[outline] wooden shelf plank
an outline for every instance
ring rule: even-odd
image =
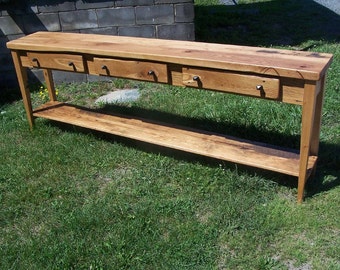
[[[192,153],[197,154],[259,168],[294,176],[298,176],[299,172],[299,154],[293,150],[287,149],[283,150],[266,144],[256,143],[210,132],[175,126],[162,123],[154,122],[144,119],[98,113],[71,105],[58,102],[50,102],[33,111],[34,116],[62,122],[128,138]],[[308,172],[315,166],[317,156],[310,156],[308,164]]]

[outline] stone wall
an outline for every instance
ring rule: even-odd
[[[5,0],[10,3],[0,4],[0,88],[17,87],[16,77],[9,50],[6,47],[6,42],[37,31],[54,31],[88,33],[94,33],[110,35],[135,36],[153,38],[188,40],[194,40],[194,7],[193,0],[118,0],[114,1],[102,0],[76,0],[72,1],[62,0]],[[94,78],[88,75],[63,72],[54,72],[54,76],[57,83],[61,82],[93,80]],[[42,79],[41,72],[32,70],[29,75],[31,82]]]

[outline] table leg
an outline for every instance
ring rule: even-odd
[[[55,101],[57,100],[56,96],[56,92],[55,90],[53,78],[52,71],[49,69],[44,69],[43,71],[44,77],[46,84],[47,90],[48,88],[49,97],[51,101]]]
[[[21,62],[19,53],[16,51],[11,51],[12,57],[14,64],[19,84],[20,89],[22,96],[25,109],[30,128],[32,129],[34,125],[34,119],[33,115],[31,99],[30,92],[28,87],[27,78],[27,68],[23,67]]]
[[[301,142],[300,145],[300,157],[298,185],[298,194],[297,198],[298,202],[302,202],[304,193],[305,184],[307,180],[308,174],[307,170],[308,160],[311,153],[312,144],[312,137],[314,141],[318,137],[313,135],[313,131],[317,130],[318,123],[315,124],[315,120],[318,122],[320,117],[319,116],[315,117],[315,113],[320,109],[316,109],[317,97],[320,87],[320,81],[316,82],[305,82],[302,112]],[[320,98],[318,100],[320,103]]]
[[[324,95],[325,80],[325,76],[321,79],[320,88],[319,86],[316,102],[315,115],[314,120],[314,124],[312,133],[310,154],[315,156],[318,155],[319,147],[320,134],[321,124],[322,111]]]

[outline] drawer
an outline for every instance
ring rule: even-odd
[[[63,54],[59,53],[42,53],[28,52],[27,55],[30,65],[37,68],[47,68],[59,70],[79,72],[85,72],[83,57],[82,55]]]
[[[126,78],[139,80],[156,82],[163,83],[168,83],[167,65],[166,64],[150,62],[146,61],[128,60],[116,59],[98,58],[94,58],[94,67],[96,74],[101,75],[109,76]]]
[[[188,67],[182,67],[182,81],[185,86],[215,90],[239,94],[243,95],[252,96],[270,99],[279,99],[280,93],[280,81],[276,78],[264,77],[252,75],[241,74],[220,70],[204,69]]]

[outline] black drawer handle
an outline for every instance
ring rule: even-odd
[[[107,70],[107,66],[106,65],[102,65],[101,68],[103,70]]]
[[[199,81],[200,79],[200,77],[196,75],[194,76],[193,77],[194,82],[195,81]]]
[[[34,58],[33,57],[32,62],[38,62],[38,59],[36,58]]]
[[[155,75],[155,72],[153,70],[149,70],[148,73],[148,75]]]
[[[256,88],[256,90],[260,91],[264,91],[263,85],[257,85]]]
[[[70,61],[68,64],[68,66],[73,67],[75,66],[73,62]]]

